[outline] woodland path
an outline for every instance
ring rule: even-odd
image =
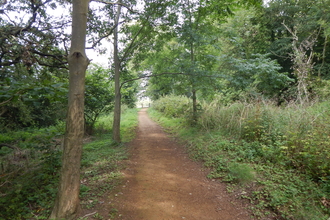
[[[237,220],[251,219],[247,210],[243,208],[242,201],[227,193],[225,184],[212,180],[206,178],[207,173],[201,164],[190,160],[184,148],[177,143],[164,132],[162,128],[150,119],[147,114],[146,109],[142,109],[139,113],[139,123],[136,137],[130,144],[130,157],[127,163],[126,169],[122,171],[124,175],[124,183],[114,202],[120,216],[115,219],[136,220]]]

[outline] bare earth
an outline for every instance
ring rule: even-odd
[[[136,138],[130,144],[130,158],[127,167],[123,172],[125,180],[124,184],[115,198],[112,202],[114,206],[119,211],[116,219],[135,220],[177,220],[181,219],[192,220],[235,220],[252,219],[240,200],[235,198],[235,196],[227,193],[226,185],[215,180],[206,179],[207,172],[200,164],[189,159],[184,147],[179,145],[162,130],[162,128],[150,119],[147,114],[146,109],[142,109],[139,113],[139,124]]]

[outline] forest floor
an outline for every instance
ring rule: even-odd
[[[191,160],[188,155],[185,148],[164,132],[162,128],[148,117],[146,109],[142,109],[139,113],[139,122],[135,139],[129,143],[129,159],[125,161],[125,168],[122,172],[123,176],[123,181],[114,190],[113,195],[105,195],[104,203],[98,207],[98,212],[104,216],[107,212],[110,219],[137,220],[177,220],[181,219],[192,220],[240,220],[251,219],[251,213],[246,209],[247,205],[245,200],[239,199],[237,195],[228,193],[226,184],[216,180],[206,178],[208,171],[201,163]]]

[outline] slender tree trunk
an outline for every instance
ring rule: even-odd
[[[80,175],[80,168],[82,148],[82,144],[84,133],[84,98],[85,74],[89,61],[85,53],[86,30],[87,24],[87,17],[89,0],[73,0],[72,31],[72,36],[70,53],[68,57],[69,69],[69,88],[68,107],[66,127],[66,132],[64,140],[64,147],[62,159],[62,166],[58,192],[54,207],[51,214],[50,219],[74,219],[79,207]]]
[[[192,100],[193,108],[192,121],[193,125],[196,125],[197,121],[197,101],[195,85],[195,81],[196,80],[192,79]],[[194,50],[194,45],[192,42],[190,45],[190,56],[191,56],[190,58],[193,65],[195,60],[195,59],[194,55],[195,57]]]
[[[193,109],[193,124],[195,125],[197,122],[197,117],[198,119],[197,114],[197,102],[196,91],[193,87],[192,89],[192,93]]]
[[[325,63],[326,53],[327,44],[328,38],[328,34],[327,36],[326,34],[323,48],[322,55],[322,61],[321,66],[318,71],[318,79],[321,80],[321,72],[323,68]]]
[[[114,69],[115,77],[114,75],[115,83],[115,104],[114,109],[113,130],[113,140],[119,143],[121,142],[120,133],[120,127],[121,107],[121,102],[120,81],[120,62],[118,54],[118,29],[119,21],[121,10],[121,6],[119,3],[117,7],[117,12],[115,20],[114,39],[114,61],[115,71]],[[121,3],[121,1],[118,2]]]

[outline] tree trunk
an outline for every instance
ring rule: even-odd
[[[87,24],[87,17],[89,0],[73,0],[72,31],[72,36],[70,53],[68,57],[69,69],[69,87],[68,108],[66,126],[66,131],[64,141],[64,148],[62,158],[62,165],[59,185],[57,197],[51,214],[50,219],[74,219],[79,207],[80,175],[80,168],[83,138],[84,134],[84,98],[85,74],[89,61],[85,53],[86,30]]]
[[[119,3],[117,7],[117,12],[115,20],[114,37],[114,61],[115,71],[114,69],[115,77],[114,75],[115,83],[115,104],[114,109],[113,130],[113,140],[118,143],[122,142],[121,141],[120,134],[120,128],[121,108],[121,102],[120,81],[120,62],[118,54],[118,29],[119,21],[121,10],[121,6]],[[121,1],[118,2],[121,3]]]
[[[198,116],[197,115],[197,102],[196,91],[193,87],[192,91],[192,95],[193,107],[193,113],[192,117],[193,121],[192,120],[193,125],[196,125]]]
[[[197,101],[195,85],[195,79],[192,79],[192,102],[193,106],[192,121],[192,125],[196,125],[197,121]],[[195,61],[194,47],[194,44],[192,43],[190,43],[190,58],[193,65]],[[191,19],[190,22],[192,22]]]

